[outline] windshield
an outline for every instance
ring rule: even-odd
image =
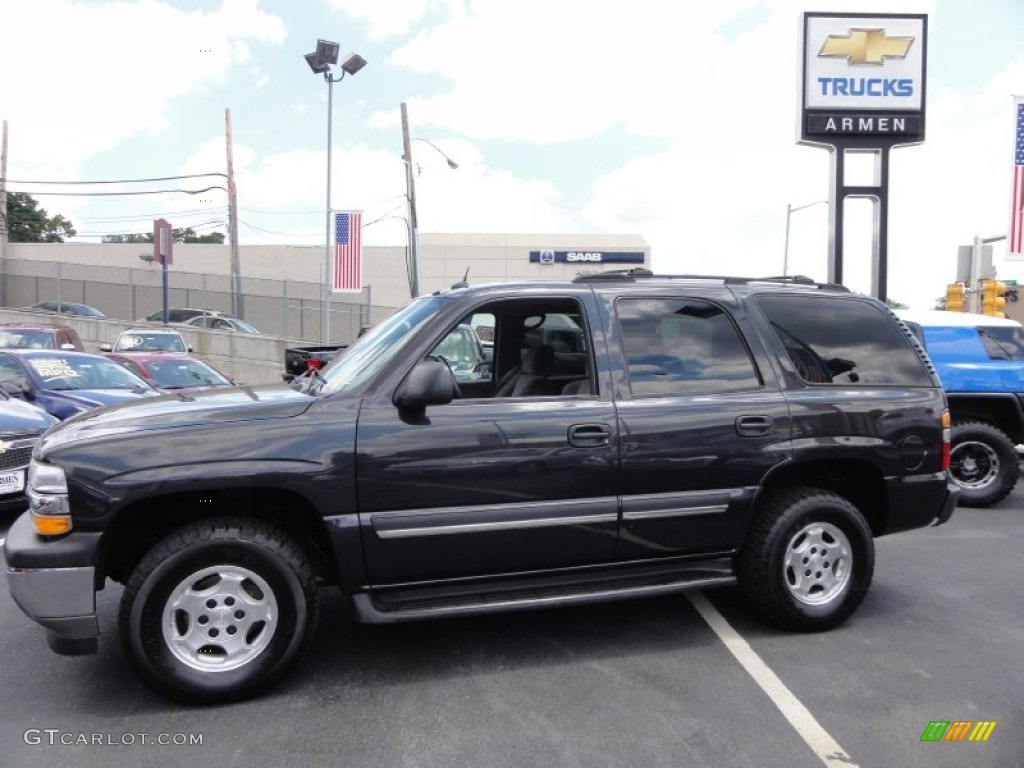
[[[414,329],[441,309],[445,300],[437,297],[425,297],[413,301],[359,338],[354,344],[338,357],[320,374],[322,382],[317,391],[324,393],[352,392],[369,382],[394,359],[399,356],[414,337]]]
[[[236,330],[252,334],[260,334],[262,333],[253,326],[245,321],[237,319],[232,319],[231,323],[233,324]]]
[[[118,339],[113,351],[131,352],[152,351],[169,351],[186,353],[188,350],[181,336],[176,333],[123,333]]]
[[[176,360],[153,361],[147,362],[146,367],[151,377],[157,386],[168,389],[207,386],[230,386],[231,382],[210,367],[196,360]]]
[[[139,377],[112,361],[101,358],[74,358],[54,356],[55,357],[33,357],[27,361],[29,365],[42,381],[44,388],[54,390],[109,389],[132,389],[139,388],[150,389],[149,385]]]
[[[42,331],[23,330],[25,331],[0,331],[0,347],[7,348],[19,348],[52,349],[54,346],[52,334]]]

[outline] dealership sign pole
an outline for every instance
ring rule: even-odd
[[[843,282],[844,251],[843,246],[844,208],[847,197],[873,200],[872,294],[882,300],[887,299],[889,151],[894,147],[918,144],[924,141],[927,14],[874,14],[806,12],[803,19],[803,44],[799,143],[828,148],[831,155],[830,221],[828,281]],[[846,183],[847,161],[852,154],[872,154],[874,161],[874,183],[855,185]]]

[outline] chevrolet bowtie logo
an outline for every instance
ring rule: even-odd
[[[884,29],[850,29],[848,35],[830,35],[825,41],[818,55],[820,57],[845,57],[850,64],[868,64],[881,65],[886,58],[905,58],[914,39],[913,37],[886,37]]]

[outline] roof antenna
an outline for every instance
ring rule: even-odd
[[[469,288],[468,279],[468,275],[471,267],[467,267],[465,274],[461,281],[454,283],[451,287],[452,289]]]

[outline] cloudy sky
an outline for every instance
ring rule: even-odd
[[[334,86],[334,208],[363,209],[368,244],[404,244],[405,193],[399,104],[407,102],[413,143],[418,209],[422,232],[638,233],[649,241],[658,272],[762,275],[782,272],[787,205],[803,206],[829,197],[828,152],[796,144],[801,19],[803,11],[928,13],[929,21],[926,143],[893,151],[891,169],[889,297],[927,309],[954,278],[957,245],[1006,232],[1009,214],[1014,94],[1024,94],[1024,4],[1019,0],[814,1],[734,0],[698,4],[645,0],[293,0],[35,0],[3,3],[0,18],[0,117],[9,123],[8,188],[31,192],[197,189],[224,182],[218,177],[146,184],[58,187],[27,182],[138,179],[225,171],[224,109],[231,109],[242,243],[323,243],[328,85],[302,59],[324,37],[369,61],[364,70]],[[226,230],[226,194],[215,188],[207,192],[95,197],[38,195],[42,207],[71,218],[83,241],[98,242],[102,234],[147,231],[157,215],[201,231]],[[816,203],[792,214],[789,272],[826,277],[827,207]],[[868,292],[869,222],[864,203],[849,213],[846,283]],[[999,276],[1024,280],[1024,262],[1006,262],[1004,244],[994,244]],[[428,141],[459,163],[453,171]]]

